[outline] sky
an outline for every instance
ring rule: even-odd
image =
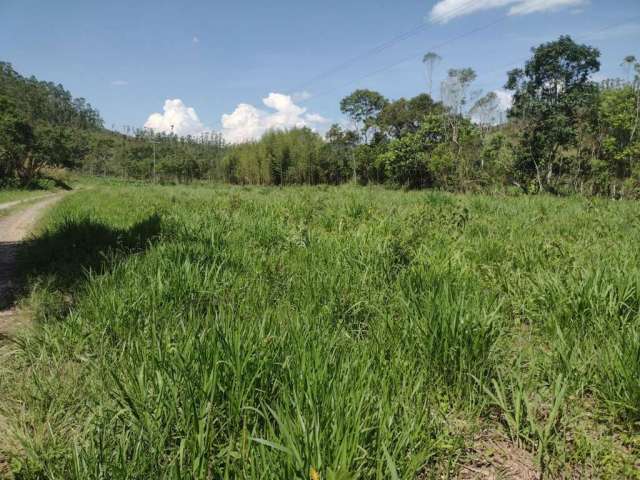
[[[230,143],[258,138],[268,129],[307,126],[322,133],[332,123],[345,123],[339,109],[339,100],[357,88],[375,89],[392,100],[430,91],[422,56],[432,50],[443,59],[434,68],[432,94],[438,100],[440,83],[449,68],[472,67],[479,75],[473,90],[485,93],[496,90],[506,105],[509,97],[503,89],[507,71],[522,65],[529,56],[531,47],[566,34],[601,49],[602,68],[597,79],[625,76],[620,62],[629,53],[640,57],[640,0],[281,0],[266,1],[252,0],[219,1],[211,0],[155,1],[137,0],[0,0],[0,60],[10,62],[19,73],[62,84],[75,96],[85,98],[102,113],[107,128],[146,127],[184,135],[219,130]]]

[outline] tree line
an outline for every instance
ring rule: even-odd
[[[455,191],[470,191],[497,188],[514,188],[524,192],[576,193],[640,197],[640,64],[634,56],[627,56],[621,64],[627,72],[627,79],[608,79],[598,83],[592,80],[600,68],[600,53],[596,48],[575,43],[568,35],[532,49],[532,56],[523,67],[508,72],[505,88],[512,96],[512,104],[506,110],[495,92],[481,96],[473,89],[477,74],[470,68],[450,69],[441,85],[440,101],[432,98],[432,74],[441,57],[430,51],[424,59],[430,93],[390,101],[377,91],[359,89],[341,100],[340,109],[350,121],[350,129],[334,124],[323,138],[307,129],[270,133],[257,142],[231,147],[222,159],[226,180],[231,182],[285,185],[289,183],[339,183],[354,180],[360,183],[384,183],[411,188],[431,187]]]
[[[341,100],[340,109],[349,120],[349,126],[333,124],[323,136],[307,128],[271,131],[256,141],[229,146],[217,132],[190,138],[132,129],[119,133],[105,129],[98,113],[83,99],[75,99],[61,86],[22,77],[4,62],[0,66],[0,182],[31,183],[43,165],[62,166],[91,174],[176,182],[207,180],[260,185],[378,183],[413,188],[436,188],[454,191],[471,191],[512,188],[525,192],[576,193],[640,197],[640,64],[634,56],[627,56],[622,63],[627,78],[608,79],[598,83],[592,80],[600,68],[600,52],[595,48],[574,42],[569,36],[537,46],[524,66],[508,72],[505,88],[513,97],[508,109],[494,91],[482,96],[473,88],[477,73],[471,68],[450,69],[440,87],[440,100],[434,100],[432,75],[441,58],[432,51],[423,56],[428,92],[406,99],[388,100],[381,93],[360,88]]]
[[[34,181],[44,166],[49,165],[73,167],[75,159],[83,157],[85,153],[77,139],[78,134],[91,131],[97,132],[103,129],[103,122],[98,112],[84,98],[75,98],[61,85],[40,81],[33,77],[25,78],[15,71],[10,64],[0,61],[0,184],[13,183],[27,185]]]

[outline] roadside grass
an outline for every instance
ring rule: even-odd
[[[493,431],[515,450],[529,453],[539,477],[571,474],[604,478],[638,478],[640,451],[640,213],[636,203],[577,198],[458,196],[435,192],[407,192],[351,187],[278,188],[122,186],[99,186],[65,198],[51,214],[43,231],[24,249],[21,264],[31,292],[25,303],[32,308],[39,328],[18,338],[15,349],[0,368],[0,405],[22,447],[4,451],[17,478],[454,478],[463,466],[491,461],[474,442],[480,432]]]
[[[17,201],[25,200],[44,195],[47,193],[40,190],[33,190],[11,189],[0,189],[0,204],[2,204]]]

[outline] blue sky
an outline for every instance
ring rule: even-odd
[[[259,135],[265,128],[303,124],[322,130],[329,122],[343,121],[338,108],[339,99],[356,88],[372,88],[391,98],[416,95],[427,89],[424,67],[420,61],[422,54],[433,49],[444,58],[435,72],[436,85],[448,68],[470,66],[479,73],[475,87],[486,92],[503,87],[507,70],[519,65],[528,57],[531,46],[569,34],[602,50],[602,77],[624,75],[619,62],[626,54],[640,55],[640,0],[325,0],[317,2],[287,0],[183,1],[0,0],[0,59],[11,62],[20,73],[61,83],[76,96],[83,96],[99,109],[107,125],[164,128],[173,123],[181,134],[204,129],[225,130],[231,140]],[[411,30],[411,34],[374,54],[371,49]],[[347,66],[309,83],[314,78],[355,57]]]

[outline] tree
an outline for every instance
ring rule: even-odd
[[[387,99],[377,92],[360,88],[341,100],[340,105],[341,112],[349,117],[356,127],[362,133],[365,143],[368,141],[368,131],[373,125],[375,118],[388,103]]]
[[[358,133],[352,130],[344,130],[339,124],[333,124],[327,132],[325,136],[326,142],[324,149],[325,178],[331,183],[339,183],[346,180],[351,172],[351,176],[356,180],[356,167],[354,149],[358,143]]]
[[[588,46],[577,44],[568,36],[562,36],[556,41],[543,44],[532,50],[533,56],[526,63],[524,69],[515,69],[509,72],[506,88],[514,92],[513,105],[509,117],[521,123],[519,146],[516,151],[516,167],[523,180],[534,178],[540,191],[552,189],[554,173],[559,174],[563,171],[562,158],[559,153],[575,145],[578,117],[582,110],[593,107],[597,102],[597,86],[590,81],[590,76],[600,70],[599,50]]]
[[[488,93],[484,96],[477,100],[470,110],[470,114],[473,120],[481,126],[483,133],[491,126],[500,123],[501,120],[500,115],[500,105],[498,97],[494,91]]]
[[[635,115],[630,136],[630,142],[634,142],[638,130],[640,119],[640,62],[636,60],[636,56],[630,55],[623,60],[633,69],[634,77],[631,87],[635,101]]]
[[[52,124],[76,128],[97,130],[103,128],[103,122],[98,112],[83,98],[74,99],[72,95],[61,85],[57,85],[51,82],[38,81],[35,77],[25,78],[14,70],[11,64],[4,62],[0,62],[0,94],[11,98],[24,120],[32,124],[45,122]]]
[[[623,60],[622,65],[626,71],[627,77],[627,82],[631,82],[631,75],[634,71],[634,67],[638,64],[636,57],[633,55],[627,55]]]
[[[416,132],[407,134],[390,142],[386,151],[377,157],[377,162],[384,170],[386,178],[392,183],[411,188],[434,186],[448,188],[451,177],[455,172],[456,166],[452,145],[447,134],[447,126],[443,124],[441,115],[431,114],[424,118],[420,127]]]
[[[457,115],[464,115],[466,112],[466,106],[470,103],[469,92],[469,88],[477,77],[476,72],[471,68],[463,68],[461,69],[449,69],[447,77],[441,86],[442,92],[442,100],[444,104],[451,108],[452,112]]]
[[[447,117],[451,135],[451,140],[455,146],[454,151],[454,162],[457,167],[460,184],[465,183],[469,175],[470,165],[466,162],[462,161],[468,159],[461,154],[464,146],[461,137],[461,132],[469,124],[465,117],[468,112],[467,105],[472,101],[469,92],[470,87],[476,78],[476,72],[471,68],[463,68],[461,69],[449,69],[447,78],[442,84],[442,95],[443,103],[449,107],[450,111]]]
[[[29,164],[33,152],[34,140],[33,130],[30,124],[19,117],[14,104],[4,97],[0,97],[0,183],[8,183],[17,176],[24,182],[25,179],[21,175],[24,166]]]
[[[420,127],[424,118],[428,115],[434,113],[442,113],[443,109],[441,104],[434,102],[428,94],[421,94],[408,100],[401,98],[395,101],[387,103],[378,115],[376,119],[376,126],[383,135],[396,139],[410,133],[415,133]]]
[[[428,155],[420,135],[414,133],[392,141],[387,151],[378,157],[378,163],[384,167],[386,177],[393,183],[411,188],[424,187],[430,183],[428,165]]]
[[[638,123],[638,94],[630,85],[620,89],[608,90],[601,94],[599,113],[599,121],[602,134],[601,147],[601,158],[606,162],[607,170],[607,175],[620,179],[630,176],[634,168],[640,159],[640,138],[635,134]]]
[[[429,95],[433,96],[432,88],[433,84],[433,74],[436,63],[437,63],[443,59],[435,52],[427,52],[423,57],[422,62],[425,66],[427,79],[428,81]]]

